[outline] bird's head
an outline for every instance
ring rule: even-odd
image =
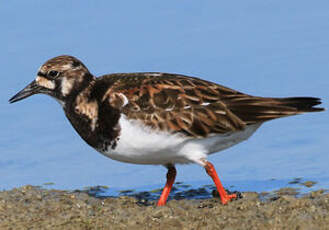
[[[28,85],[9,100],[10,103],[13,103],[28,97],[34,94],[38,94],[40,93],[49,95],[53,97],[57,100],[64,105],[67,98],[71,96],[80,92],[84,88],[89,85],[94,78],[86,67],[81,61],[74,57],[70,56],[63,55],[50,59],[39,68],[36,78]]]

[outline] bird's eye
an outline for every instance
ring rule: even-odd
[[[48,72],[48,76],[52,78],[54,78],[58,76],[59,74],[59,72],[54,70],[52,70]]]

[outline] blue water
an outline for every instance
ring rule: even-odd
[[[266,1],[260,0],[223,2],[219,1],[122,1],[22,1],[14,0],[1,3],[0,11],[1,29],[0,43],[1,47],[0,122],[0,189],[8,189],[26,184],[39,185],[48,182],[55,183],[51,187],[69,189],[79,189],[86,186],[105,185],[114,191],[122,189],[157,188],[165,183],[166,168],[158,166],[147,166],[126,164],[107,159],[85,144],[75,132],[66,119],[59,105],[52,99],[42,95],[34,96],[16,104],[8,105],[8,99],[34,79],[39,66],[49,58],[62,54],[69,54],[80,57],[95,76],[113,72],[156,71],[171,72],[197,76],[231,87],[250,94],[268,96],[315,96],[323,98],[323,106],[329,109],[329,1]],[[267,191],[283,186],[296,177],[319,182],[313,188],[329,188],[329,121],[328,111],[280,119],[266,123],[247,141],[220,153],[212,155],[209,159],[215,166],[225,186],[244,191]],[[200,186],[211,184],[211,180],[200,166],[194,165],[178,166],[177,181]]]

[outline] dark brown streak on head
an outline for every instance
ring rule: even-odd
[[[63,55],[51,59],[44,63],[40,68],[37,74],[38,76],[36,79],[38,84],[38,82],[42,83],[41,86],[53,86],[55,87],[41,92],[56,98],[61,101],[65,104],[70,103],[76,95],[89,85],[95,78],[92,76],[87,68],[81,61],[76,58],[72,56]]]
[[[37,76],[40,76],[46,78],[50,80],[47,75],[47,74],[44,73],[40,71],[37,73]]]

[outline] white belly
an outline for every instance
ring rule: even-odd
[[[227,134],[219,134],[204,138],[195,138],[187,137],[177,134],[173,135],[165,132],[155,132],[138,121],[127,120],[125,116],[121,116],[119,123],[121,127],[121,132],[115,149],[111,149],[110,145],[106,152],[99,151],[103,154],[115,160],[131,163],[140,164],[159,164],[163,165],[181,163],[181,164],[194,162],[195,163],[203,164],[202,160],[207,158],[207,155],[217,152],[232,146],[246,139],[252,135],[261,124],[252,125],[241,131]]]

